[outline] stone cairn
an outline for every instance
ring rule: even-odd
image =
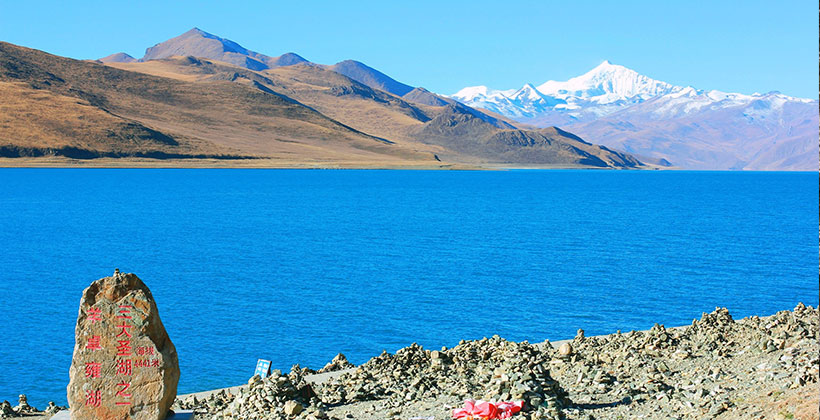
[[[419,398],[449,395],[463,399],[473,397],[488,400],[524,400],[526,411],[538,411],[544,417],[559,417],[562,408],[569,403],[567,395],[550,375],[547,368],[550,359],[548,354],[526,342],[517,343],[495,336],[474,341],[463,341],[455,348],[429,351],[415,344],[402,349],[392,355],[385,352],[367,362],[355,370],[325,384],[318,392],[323,403],[329,405],[377,399],[383,399],[385,406],[397,407]]]
[[[344,354],[338,353],[331,361],[322,368],[317,371],[319,373],[333,372],[352,368],[356,367],[351,363],[350,363]]]
[[[75,332],[75,344],[67,394],[72,419],[121,420],[164,420],[176,396],[177,386],[180,375],[176,350],[161,322],[155,301],[148,287],[134,274],[124,274],[116,270],[113,276],[97,280],[83,291]]]
[[[58,406],[53,401],[49,401],[48,406],[43,412],[39,410],[28,403],[26,394],[20,394],[18,398],[18,405],[13,407],[8,401],[3,401],[0,405],[0,419],[19,417],[24,417],[44,415],[52,415],[62,410],[66,410],[67,407]]]
[[[267,419],[271,420],[290,419],[300,415],[309,420],[328,419],[327,407],[366,401],[378,401],[381,408],[388,411],[427,398],[451,397],[459,401],[472,397],[497,400],[524,400],[528,417],[543,419],[561,419],[563,408],[570,404],[566,393],[551,376],[548,369],[551,352],[546,352],[527,342],[520,343],[508,341],[496,336],[475,341],[464,341],[454,348],[430,351],[416,344],[401,349],[394,354],[383,353],[360,366],[322,384],[310,384],[304,377],[315,372],[295,365],[287,376],[276,370],[264,379],[254,376],[246,387],[233,394],[223,390],[202,400],[191,397],[179,402],[180,408],[196,410],[198,416],[211,419]],[[325,371],[332,371],[341,366],[350,368],[349,362],[338,355]]]

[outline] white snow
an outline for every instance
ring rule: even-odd
[[[652,79],[626,67],[614,64],[607,60],[586,73],[565,81],[550,80],[536,87],[528,82],[519,89],[494,90],[484,86],[467,87],[449,96],[467,105],[491,110],[511,118],[533,118],[553,111],[573,116],[585,115],[593,119],[616,112],[630,110],[633,106],[644,103],[652,108],[641,106],[633,112],[649,112],[655,118],[670,118],[709,110],[741,106],[749,106],[755,101],[759,101],[750,112],[756,114],[776,112],[789,102],[811,102],[811,99],[792,98],[775,92],[749,95],[722,92],[717,90],[703,91],[690,86],[683,87]]]
[[[466,87],[462,89],[456,93],[449,96],[455,99],[461,99],[470,100],[477,96],[487,96],[489,89],[485,86],[474,86],[470,87]]]
[[[611,64],[608,60],[588,72],[580,76],[572,78],[564,82],[552,81],[545,82],[536,89],[547,95],[581,98],[594,103],[605,104],[621,101],[634,102],[647,99],[652,97],[682,89],[676,86],[649,78],[623,66]]]

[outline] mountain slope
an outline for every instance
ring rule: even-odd
[[[272,57],[249,50],[234,41],[208,33],[196,28],[146,49],[145,55],[138,60],[125,53],[115,53],[97,60],[104,63],[122,63],[143,62],[170,58],[180,56],[189,56],[214,60],[257,71],[300,64],[313,64],[294,53],[287,53],[277,57]],[[385,91],[411,102],[434,106],[443,106],[453,101],[451,99],[440,96],[421,88],[416,88],[397,81],[387,75],[360,62],[353,60],[346,60],[330,66],[319,65],[346,76],[368,87]]]
[[[643,157],[655,162],[668,162],[683,168],[704,169],[818,170],[818,101],[790,97],[776,93],[747,95],[699,90],[689,87],[676,86],[644,76],[632,70],[606,61],[583,75],[561,82],[549,81],[535,88],[529,84],[516,91],[498,91],[481,86],[465,88],[450,97],[463,103],[493,111],[523,123],[543,127],[556,125],[572,131],[591,141]]]
[[[133,121],[110,114],[84,100],[58,94],[42,89],[32,88],[28,83],[14,82],[0,82],[0,94],[4,99],[0,105],[0,157],[62,156],[77,159],[88,159],[102,157],[200,158],[238,158],[242,156],[223,153],[217,148],[181,139],[177,139]]]
[[[70,144],[89,152],[86,157],[151,156],[144,151],[165,153],[162,158],[183,150],[186,156],[223,156],[264,159],[282,164],[439,166],[442,156],[447,163],[605,167],[641,167],[635,159],[586,142],[558,129],[523,130],[505,118],[447,100],[429,105],[411,102],[379,88],[373,88],[320,65],[305,63],[256,70],[219,60],[176,55],[147,61],[102,63],[73,60],[7,44],[0,44],[0,83],[19,84],[19,89],[6,89],[25,108],[36,109],[34,96],[24,89],[48,91],[57,117],[82,113],[75,106],[84,105],[82,117],[64,120],[68,125],[60,125],[58,119],[44,120],[17,114],[9,120],[14,129],[4,132],[9,126],[0,126],[0,146],[8,146],[9,155],[37,154],[24,149],[80,139],[94,144]],[[34,144],[22,144],[16,135],[25,124],[58,137],[29,136]],[[80,120],[99,121],[100,129],[88,129]],[[417,89],[415,93],[435,100],[436,96]],[[241,53],[237,46],[222,43]]]
[[[92,107],[89,112],[99,117],[104,114],[112,116],[100,130],[104,131],[122,121],[134,123],[131,129],[155,134],[156,139],[172,139],[148,151],[173,152],[167,149],[185,147],[184,151],[190,156],[219,153],[303,162],[404,162],[409,161],[434,162],[432,154],[409,150],[346,126],[286,96],[255,87],[253,80],[237,75],[239,82],[216,78],[202,82],[191,82],[127,71],[94,63],[68,59],[0,42],[0,82],[16,83],[47,92],[56,99],[51,102],[71,105],[71,100]],[[71,142],[75,135],[98,139],[88,150],[116,151],[129,136],[115,134],[108,136],[85,135],[86,131],[78,121],[73,129],[64,127],[53,131],[64,142]],[[12,134],[22,125],[39,125],[30,118],[15,118],[11,121],[18,128],[0,127],[0,138],[7,147],[29,147]],[[53,110],[57,117],[76,111],[70,106]],[[17,101],[30,103],[32,99],[23,92],[17,92]],[[195,67],[198,59],[180,59]],[[141,133],[130,137],[146,137]]]
[[[704,92],[689,88],[681,92],[657,97],[594,121],[571,125],[574,131],[588,138],[600,139],[610,147],[659,159],[666,159],[679,166],[695,169],[776,170],[818,170],[818,109],[816,101],[800,100],[775,93],[760,95],[724,94],[716,91]]]
[[[296,99],[300,102],[351,127],[381,137],[408,148],[433,152],[445,161],[478,164],[487,163],[508,164],[611,167],[632,167],[641,166],[638,161],[585,142],[570,133],[545,130],[520,130],[504,120],[457,103],[446,106],[428,106],[411,103],[381,90],[371,88],[340,74],[317,65],[303,64],[256,72],[219,63],[178,57],[173,59],[157,60],[144,63],[117,64],[116,67],[165,75],[173,75],[184,80],[195,80],[203,84],[216,79],[244,83],[248,79],[259,89],[269,90]]]
[[[421,87],[417,87],[402,96],[402,99],[419,104],[433,106],[444,106],[450,104],[455,104],[454,100],[433,93]]]
[[[131,56],[123,52],[119,52],[121,53],[116,53],[99,59],[100,62],[105,63],[123,62],[126,63],[139,61]]]
[[[450,99],[442,98],[419,87],[400,97],[377,87],[372,87],[348,77],[329,67],[308,63],[259,71],[240,69],[229,64],[181,57],[129,64],[119,63],[111,64],[119,68],[201,83],[222,80],[251,85],[260,90],[269,91],[291,98],[350,127],[384,139],[409,149],[434,153],[447,161],[479,164],[486,162],[509,164],[525,163],[543,165],[640,167],[638,160],[616,156],[610,151],[567,136],[551,133],[552,137],[575,147],[549,147],[539,144],[547,138],[543,133],[521,130],[503,118],[464,106]],[[511,141],[515,136],[523,136],[527,141]]]
[[[272,57],[252,51],[246,49],[237,43],[208,33],[197,28],[193,28],[187,32],[146,49],[146,53],[140,61],[154,60],[176,56],[191,56],[221,61],[254,70],[260,70],[302,63],[308,61],[294,53],[288,53],[278,57]]]
[[[360,62],[352,60],[345,60],[329,67],[329,69],[341,74],[372,88],[379,89],[393,94],[400,97],[405,95],[412,91],[414,88],[399,82],[380,72]]]
[[[176,56],[190,56],[225,62],[252,70],[262,70],[310,62],[295,53],[287,53],[277,57],[272,57],[249,50],[235,42],[209,33],[197,28],[193,28],[187,32],[146,49],[145,55],[138,61],[147,61],[168,58]],[[346,60],[327,67],[331,70],[340,73],[369,87],[386,91],[400,97],[412,91],[414,88],[399,82],[382,73],[360,62],[352,60]],[[103,62],[131,62],[130,57],[123,53],[119,53],[99,59]]]
[[[443,111],[433,119],[415,130],[414,134],[423,142],[439,145],[459,154],[462,159],[471,157],[474,162],[501,164],[572,166],[612,167],[621,168],[638,167],[642,165],[638,160],[628,155],[616,152],[586,142],[574,135],[554,127],[540,130],[519,130],[499,122],[488,120],[477,111],[472,111],[460,104],[444,106]],[[450,155],[444,153],[443,158],[450,159]]]

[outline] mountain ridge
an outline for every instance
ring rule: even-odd
[[[501,117],[454,102],[431,105],[412,103],[392,93],[371,87],[319,65],[307,62],[258,70],[223,61],[179,55],[132,62],[104,62],[76,60],[0,42],[0,89],[4,89],[8,110],[0,127],[0,155],[10,158],[26,156],[63,156],[75,159],[117,158],[262,160],[273,166],[397,166],[446,167],[495,163],[516,166],[524,163],[551,166],[631,168],[644,166],[637,160],[561,132],[523,129]]]
[[[191,56],[221,61],[256,71],[306,63],[325,67],[359,82],[369,87],[386,91],[400,97],[408,95],[408,100],[435,106],[444,106],[450,100],[426,90],[417,91],[418,88],[402,83],[379,71],[359,61],[349,59],[330,65],[312,63],[294,52],[287,52],[276,58],[246,49],[236,42],[207,32],[195,27],[190,30],[146,49],[144,56],[138,60],[125,53],[115,53],[97,60],[104,63],[129,62],[137,61],[142,62],[179,56]]]
[[[535,87],[529,83],[517,90],[500,91],[483,86],[466,87],[449,97],[471,106],[490,110],[523,123],[538,126],[560,126],[602,145],[646,157],[649,161],[668,162],[687,169],[717,169],[818,170],[817,156],[810,158],[811,150],[818,148],[818,100],[789,97],[776,92],[748,95],[678,86],[650,78],[623,66],[605,61],[592,70],[563,82],[549,81]]]

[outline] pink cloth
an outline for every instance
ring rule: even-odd
[[[453,410],[453,417],[459,419],[467,419],[465,420],[478,419],[486,420],[495,419],[505,419],[509,418],[514,414],[520,411],[523,407],[523,401],[493,403],[479,400],[479,401],[470,399],[465,401],[463,408]]]

